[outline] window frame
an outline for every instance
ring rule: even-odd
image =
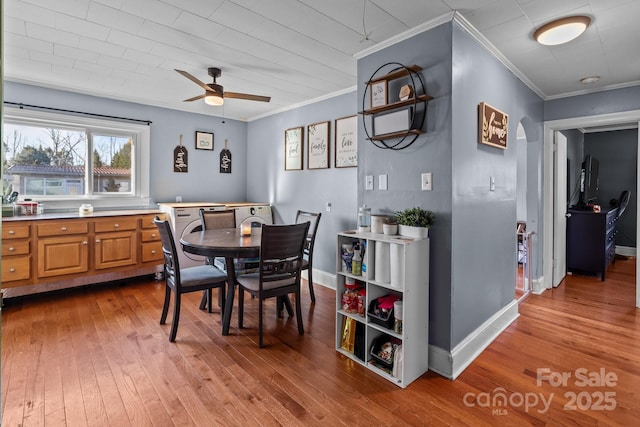
[[[89,172],[93,167],[85,169],[89,176],[88,180],[85,175],[84,181],[87,186],[84,195],[76,197],[70,196],[57,197],[53,196],[46,196],[37,199],[44,204],[45,211],[77,209],[80,204],[91,203],[96,209],[115,209],[139,207],[149,207],[150,200],[150,125],[126,122],[115,119],[111,120],[94,117],[88,117],[47,111],[31,110],[26,108],[4,107],[2,125],[9,124],[45,127],[49,126],[70,129],[81,129],[86,133],[87,143],[92,145],[94,135],[105,134],[112,134],[116,136],[133,136],[132,165],[131,170],[132,176],[131,181],[136,191],[124,193],[93,193],[93,178]],[[87,150],[87,162],[92,161],[92,150]],[[88,190],[92,193],[87,195]]]

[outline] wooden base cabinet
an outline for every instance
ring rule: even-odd
[[[101,282],[125,279],[131,277],[162,272],[163,259],[160,239],[153,220],[156,215],[164,217],[163,213],[140,214],[138,210],[128,214],[105,213],[84,217],[64,218],[65,215],[28,217],[19,217],[3,221],[2,254],[2,285],[4,298],[31,294]]]
[[[409,239],[404,237],[370,233],[341,232],[337,238],[336,347],[337,351],[397,385],[403,388],[428,371],[429,267],[429,239]],[[355,245],[365,247],[362,275],[355,275],[346,267],[342,254]],[[395,299],[402,301],[400,327],[396,326],[395,313],[384,315],[370,313],[378,301]],[[353,290],[351,282],[359,286],[359,290]],[[352,302],[355,296],[359,304]]]

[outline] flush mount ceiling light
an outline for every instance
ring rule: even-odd
[[[542,26],[535,31],[533,35],[535,40],[544,45],[559,45],[570,41],[576,38],[583,33],[591,22],[591,18],[587,16],[571,16],[552,21]]]
[[[588,76],[590,77],[585,77],[580,79],[580,82],[583,84],[590,84],[599,81],[600,77],[601,76]]]

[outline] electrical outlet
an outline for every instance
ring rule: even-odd
[[[432,189],[432,173],[428,172],[430,173],[422,173],[421,176],[421,185],[422,191],[431,191]]]
[[[326,212],[330,212],[331,210],[331,206],[332,208],[331,202],[327,202],[326,207]]]
[[[374,177],[371,175],[366,175],[365,180],[365,190],[371,191],[375,188],[373,188],[374,184]]]
[[[491,176],[490,179],[490,191],[495,191],[495,177]]]
[[[181,203],[182,201],[182,196],[176,196],[175,199],[177,203]]]

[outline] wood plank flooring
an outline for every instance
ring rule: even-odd
[[[200,294],[185,295],[176,343],[168,342],[169,325],[158,325],[163,297],[163,283],[150,280],[95,286],[9,300],[2,311],[2,426],[306,426],[310,425],[341,426],[467,425],[471,426],[558,425],[637,425],[640,414],[640,311],[635,308],[634,259],[616,261],[610,268],[604,283],[597,278],[570,276],[559,288],[525,298],[520,304],[520,316],[454,382],[430,372],[403,390],[338,354],[334,349],[334,291],[316,285],[317,304],[311,306],[305,284],[303,288],[304,337],[297,334],[295,318],[276,319],[272,302],[265,310],[265,349],[257,348],[257,301],[245,300],[245,328],[238,331],[235,311],[229,337],[221,335],[220,315],[198,310]],[[599,376],[607,377],[608,383],[599,384]]]

